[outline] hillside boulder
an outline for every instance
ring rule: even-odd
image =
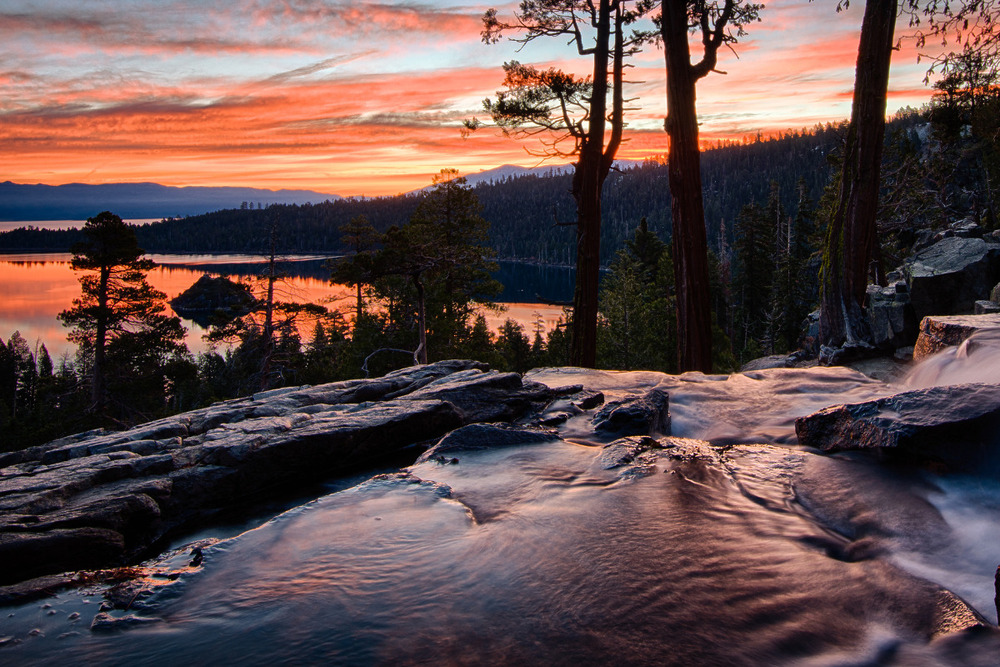
[[[915,317],[919,320],[929,315],[949,315],[973,312],[975,301],[988,298],[991,289],[1000,279],[1000,244],[988,242],[980,238],[966,238],[954,236],[942,240],[914,255],[904,267]]]
[[[889,351],[913,344],[918,332],[917,322],[910,299],[909,288],[905,282],[899,281],[885,288],[875,285],[869,285],[867,289],[868,306],[866,310],[869,320],[869,329],[872,337],[870,342],[880,350]]]

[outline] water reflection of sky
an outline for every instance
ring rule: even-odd
[[[69,253],[36,253],[32,254],[3,254],[0,258],[0,336],[6,341],[14,331],[19,331],[33,348],[43,342],[56,362],[63,354],[73,354],[74,346],[66,340],[67,329],[56,319],[57,314],[69,307],[80,292],[77,274],[69,266]],[[260,272],[261,257],[233,255],[150,255],[160,265],[148,274],[149,283],[172,298],[186,290],[204,273],[217,273],[248,278]],[[324,275],[323,257],[296,258],[297,268],[288,273],[304,273],[284,280],[277,288],[277,299],[289,301],[321,303],[332,309],[351,310],[352,288],[332,284],[316,276]],[[508,316],[520,322],[530,334],[539,318],[546,330],[552,329],[561,313],[561,308],[534,303],[511,303],[504,314],[485,313],[491,328],[495,331]],[[189,320],[182,320],[188,330],[187,345],[195,353],[206,351],[209,345],[201,338],[206,331]]]

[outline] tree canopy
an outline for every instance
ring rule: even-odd
[[[59,314],[59,320],[73,329],[67,338],[78,345],[80,352],[91,365],[92,411],[105,413],[109,399],[120,399],[138,382],[158,382],[163,386],[162,369],[171,356],[185,352],[182,342],[185,331],[177,317],[165,314],[165,294],[149,285],[145,276],[155,265],[138,245],[133,229],[111,212],[105,211],[87,221],[83,229],[84,240],[73,247],[72,269],[83,273],[79,278],[83,294],[73,301],[73,306]],[[118,406],[127,403],[117,400]]]

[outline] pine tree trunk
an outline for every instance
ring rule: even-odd
[[[667,79],[667,113],[666,128],[669,138],[668,171],[673,227],[672,240],[677,306],[679,371],[711,371],[711,319],[706,235],[700,169],[699,137],[696,108],[696,78],[690,62],[688,39],[687,6],[685,0],[664,0],[662,34],[664,39]]]
[[[412,280],[417,292],[418,318],[418,331],[419,341],[417,349],[414,354],[416,362],[420,364],[427,364],[428,360],[426,338],[426,315],[425,290],[418,273],[412,275]]]
[[[581,154],[574,181],[580,180],[575,192],[577,201],[577,253],[572,335],[570,363],[575,366],[592,367],[596,366],[596,350],[599,274],[600,265],[601,189],[604,180],[599,177],[600,152],[595,156],[586,158]]]
[[[98,414],[103,414],[106,401],[105,379],[106,369],[106,357],[107,329],[109,314],[109,294],[110,268],[106,266],[101,266],[99,275],[98,300],[98,308],[95,331],[94,356],[92,379],[92,398],[93,410]]]
[[[868,333],[863,308],[877,241],[876,224],[888,81],[898,0],[867,0],[859,47],[851,122],[845,145],[844,160],[838,202],[828,229],[823,261],[820,339],[823,346],[838,347],[867,339]]]
[[[596,364],[596,351],[600,257],[601,199],[603,186],[610,164],[605,166],[604,146],[607,110],[608,70],[611,53],[609,46],[612,25],[611,4],[608,0],[599,2],[597,29],[593,58],[593,88],[590,100],[590,121],[581,148],[573,179],[573,193],[577,206],[577,249],[573,320],[571,335],[570,361],[572,365],[593,368]]]

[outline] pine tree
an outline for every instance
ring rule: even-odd
[[[410,325],[416,329],[417,343],[414,358],[419,363],[427,363],[430,346],[434,348],[433,358],[453,356],[460,348],[477,305],[490,305],[490,300],[502,287],[490,275],[496,268],[493,251],[486,246],[489,223],[479,215],[480,205],[475,194],[456,170],[444,169],[433,181],[434,187],[423,197],[406,226],[389,228],[384,238],[383,248],[373,255],[370,261],[370,280],[386,311],[388,322],[398,327]]]
[[[532,349],[527,336],[522,325],[508,317],[500,328],[496,344],[499,353],[504,362],[505,369],[513,372],[524,373],[532,368]]]
[[[602,285],[598,337],[598,358],[600,367],[620,369],[643,369],[673,372],[676,368],[676,346],[673,323],[674,312],[669,294],[673,273],[668,246],[649,230],[644,218],[626,248],[617,254]]]
[[[356,296],[355,319],[359,318],[364,311],[365,261],[382,239],[382,235],[376,231],[366,216],[362,214],[354,217],[348,222],[341,225],[339,229],[341,236],[341,245],[350,250],[350,256],[337,260],[331,261],[329,265],[333,273],[332,278],[334,282],[354,286],[356,290]]]
[[[761,351],[760,342],[765,337],[774,271],[775,232],[766,210],[753,203],[745,206],[738,217],[735,226],[733,282],[734,318],[734,332],[741,362],[758,355]]]
[[[106,211],[88,220],[83,230],[85,240],[73,247],[72,270],[84,272],[80,277],[82,296],[73,300],[73,307],[58,314],[59,320],[72,329],[68,339],[79,345],[80,352],[90,370],[91,394],[91,412],[106,415],[109,399],[115,399],[119,419],[126,418],[143,399],[150,398],[154,404],[163,399],[162,367],[169,356],[187,352],[182,342],[185,331],[177,317],[165,315],[165,294],[149,285],[145,276],[155,265],[138,245],[134,231],[116,215]]]

